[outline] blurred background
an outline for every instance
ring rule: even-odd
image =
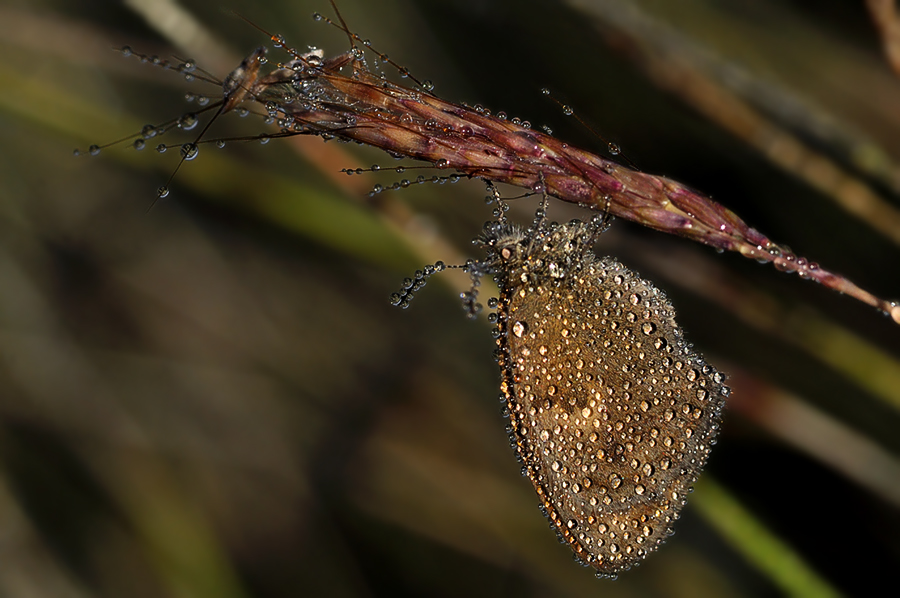
[[[470,241],[490,215],[480,182],[420,186],[368,198],[369,189],[410,175],[343,175],[339,169],[398,164],[376,151],[313,139],[202,146],[199,158],[181,167],[166,199],[147,210],[176,165],[178,152],[135,151],[128,143],[75,159],[71,150],[111,141],[195,109],[184,93],[220,94],[220,90],[113,52],[126,43],[142,53],[190,58],[221,79],[266,38],[228,11],[233,9],[296,46],[344,52],[347,37],[310,16],[333,13],[325,0],[125,1],[1,0],[0,19],[0,595],[17,597],[542,596],[706,596],[871,595],[893,585],[900,552],[900,329],[876,310],[773,268],[618,220],[597,246],[667,291],[691,340],[729,378],[733,391],[717,448],[669,543],[616,582],[595,579],[557,543],[507,443],[488,323],[467,321],[457,298],[468,282],[452,273],[433,279],[405,312],[391,307],[387,299],[415,269],[439,259],[456,264],[473,255]],[[900,81],[886,60],[877,29],[862,3],[848,1],[474,0],[340,0],[349,26],[449,99],[479,104],[552,128],[556,136],[601,154],[612,141],[643,171],[667,175],[708,193],[773,239],[885,298],[900,298]],[[228,115],[210,129],[212,138],[256,134],[266,129],[259,118]],[[539,92],[546,86],[605,137],[589,134]],[[585,213],[554,201],[549,215],[560,222]],[[530,223],[535,202],[514,201],[513,218]]]

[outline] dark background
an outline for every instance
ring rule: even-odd
[[[396,163],[378,152],[318,140],[207,146],[175,176],[170,197],[146,211],[177,162],[177,152],[107,148],[97,157],[72,158],[72,149],[116,139],[189,110],[185,90],[217,95],[219,89],[124,58],[109,48],[128,44],[142,53],[190,57],[220,78],[266,38],[215,2],[185,1],[181,6],[202,28],[181,16],[171,32],[121,3],[5,1],[0,7],[0,531],[0,593],[11,596],[670,596],[867,595],[895,586],[900,527],[900,329],[870,307],[776,269],[619,221],[598,245],[666,290],[689,337],[707,359],[729,374],[734,391],[718,446],[671,540],[640,567],[612,582],[592,579],[555,540],[506,442],[488,324],[467,321],[456,297],[467,281],[453,272],[431,281],[406,312],[390,307],[388,297],[416,268],[439,259],[456,264],[473,255],[469,242],[489,215],[480,182],[420,186],[367,199],[368,189],[395,177],[339,174],[339,168]],[[348,25],[449,99],[477,103],[547,126],[568,142],[602,153],[612,140],[644,171],[667,175],[712,195],[772,238],[888,299],[900,297],[897,158],[900,154],[900,82],[884,60],[873,24],[857,2],[662,2],[465,0],[456,2],[341,0]],[[331,53],[346,49],[346,37],[309,16],[333,13],[324,0],[226,4],[301,49],[314,44]],[[754,109],[769,128],[735,136],[726,106],[704,113],[688,96],[703,82]],[[664,88],[643,68],[641,56],[663,56],[698,74]],[[885,211],[861,219],[834,200],[853,185],[878,198]],[[258,133],[260,119],[228,116],[210,130],[213,137]],[[605,137],[604,142],[579,127],[538,91],[546,86]],[[627,26],[639,15],[658,24],[650,33],[630,34]],[[514,218],[530,223],[534,201],[515,202]],[[564,221],[580,212],[554,201],[549,216]],[[804,148],[800,161],[777,149],[790,142]],[[172,5],[152,1],[165,22]]]

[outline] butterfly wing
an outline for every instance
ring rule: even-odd
[[[507,400],[513,442],[551,523],[580,560],[608,576],[634,565],[666,539],[707,456],[718,427],[726,391],[721,378],[683,339],[666,296],[647,281],[611,259],[596,260],[589,251],[562,277],[508,275],[500,296],[502,388]],[[555,256],[533,256],[522,264],[547,264]]]

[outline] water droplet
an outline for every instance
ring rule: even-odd
[[[157,196],[160,200],[168,196],[170,192],[168,188],[164,186],[162,186],[158,188],[157,192]]]
[[[90,145],[88,151],[91,156],[95,156],[99,154],[101,150],[99,146],[97,145]]]
[[[187,113],[180,117],[177,124],[179,128],[188,131],[193,129],[198,125],[199,120],[195,114],[191,113]]]
[[[185,161],[194,160],[198,156],[199,152],[199,147],[194,143],[186,143],[181,146],[181,154]]]

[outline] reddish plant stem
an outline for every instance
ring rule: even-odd
[[[314,134],[351,140],[385,150],[391,154],[431,163],[435,168],[452,170],[470,177],[508,184],[615,215],[667,233],[680,235],[719,249],[739,252],[746,257],[774,264],[779,270],[796,273],[881,310],[900,323],[900,305],[880,299],[846,279],[780,247],[717,202],[673,180],[640,172],[576,148],[521,123],[494,116],[485,110],[448,102],[422,89],[406,88],[368,71],[358,48],[325,60],[320,53],[294,54],[296,59],[269,74],[249,82],[249,96],[266,106],[270,115],[281,118],[286,134]],[[341,73],[345,68],[353,70],[349,76]]]

